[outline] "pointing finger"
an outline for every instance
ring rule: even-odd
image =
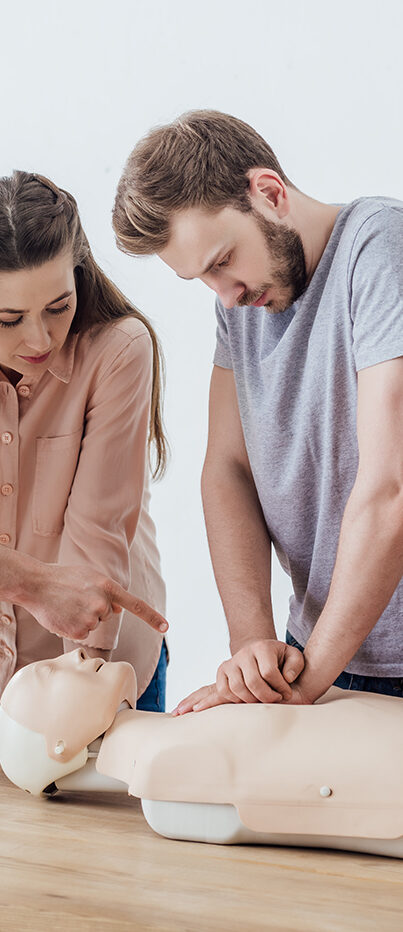
[[[164,633],[168,630],[168,623],[162,615],[141,599],[129,593],[110,579],[108,586],[108,594],[112,603],[116,604],[139,617],[154,629]]]

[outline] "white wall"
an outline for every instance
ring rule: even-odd
[[[1,116],[0,175],[17,168],[45,173],[77,196],[84,225],[99,263],[154,322],[162,340],[167,360],[166,419],[173,455],[167,479],[154,488],[154,512],[168,588],[168,614],[171,624],[171,662],[168,692],[168,709],[188,691],[214,678],[216,667],[227,653],[226,628],[210,565],[200,504],[199,481],[206,439],[208,389],[215,331],[212,295],[199,282],[183,283],[156,259],[133,260],[117,252],[109,223],[116,182],[129,151],[149,126],[168,121],[186,109],[208,107],[229,111],[251,123],[269,140],[289,176],[305,191],[326,201],[346,201],[363,194],[388,194],[403,198],[402,135],[402,43],[403,9],[399,0],[340,0],[337,4],[319,0],[249,0],[207,0],[197,5],[185,0],[143,2],[133,0],[71,0],[67,5],[48,0],[3,3],[0,10],[1,54],[0,60]],[[280,635],[285,631],[289,582],[277,565],[274,576],[274,604]]]

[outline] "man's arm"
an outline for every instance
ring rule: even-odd
[[[174,712],[188,712],[203,698],[203,709],[224,702],[272,702],[291,697],[290,684],[303,668],[303,657],[299,651],[277,640],[274,625],[270,593],[271,579],[271,543],[258,498],[247,455],[239,413],[234,377],[231,370],[215,366],[211,380],[208,446],[202,478],[203,503],[210,550],[216,581],[222,600],[229,628],[232,658],[220,664],[215,685],[201,688],[182,701]]]
[[[259,638],[276,638],[270,594],[271,576],[270,571],[271,543],[258,498],[247,455],[240,418],[233,371],[214,366],[210,389],[208,446],[202,476],[202,496],[207,533],[215,576],[229,627],[231,652],[235,652],[249,640]]]
[[[359,465],[355,483],[346,506],[341,527],[337,556],[328,598],[304,651],[305,667],[296,685],[304,701],[313,701],[325,692],[349,662],[383,613],[403,575],[403,356],[359,371],[358,386],[357,431],[359,451]]]

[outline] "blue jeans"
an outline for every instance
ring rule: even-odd
[[[374,677],[342,672],[333,684],[343,689],[362,691],[366,691],[374,693],[379,693],[403,698],[403,677]],[[302,652],[304,649],[288,631],[286,633],[286,643],[297,648]]]
[[[166,668],[167,670],[167,647],[164,639],[163,641],[159,660],[153,676],[145,691],[137,701],[136,708],[144,711],[165,712]]]

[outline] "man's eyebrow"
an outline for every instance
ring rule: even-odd
[[[219,251],[215,255],[214,257],[208,264],[200,274],[199,276],[195,276],[196,278],[200,278],[208,272],[214,267],[217,262],[218,258],[227,250],[224,250],[222,246]],[[188,281],[193,280],[193,277],[189,278],[184,276],[177,275],[180,279]]]
[[[47,307],[58,302],[59,301],[72,295],[72,291],[68,291],[70,292],[65,292],[61,295],[54,299],[49,302],[46,306]],[[0,313],[19,314],[25,313],[25,310],[21,310],[8,308],[0,308]]]

